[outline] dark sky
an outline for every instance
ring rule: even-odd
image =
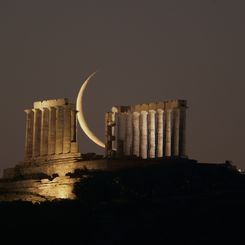
[[[211,162],[222,162],[228,159],[241,168],[245,169],[244,155],[245,125],[244,95],[245,89],[245,30],[245,0],[161,0],[157,1],[141,0],[137,1],[129,0],[118,1],[94,0],[65,1],[59,0],[20,0],[0,0],[0,58],[1,70],[0,74],[1,88],[0,92],[1,114],[0,126],[1,144],[1,169],[13,166],[23,158],[24,147],[25,117],[23,110],[32,107],[33,101],[66,97],[74,102],[81,84],[81,78],[84,79],[95,70],[100,70],[89,85],[85,96],[86,118],[91,128],[100,138],[104,138],[104,113],[110,109],[112,105],[118,105],[160,101],[179,98],[188,100],[188,154],[191,158]],[[103,152],[85,137],[79,128],[80,148],[82,152]]]

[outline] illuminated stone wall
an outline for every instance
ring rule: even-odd
[[[151,158],[174,157],[178,157],[183,158],[187,157],[186,150],[186,114],[187,104],[185,100],[171,100],[162,102],[145,104],[141,104],[126,106],[114,106],[110,112],[106,113],[105,120],[106,144],[106,155],[109,157],[133,156],[145,159]]]

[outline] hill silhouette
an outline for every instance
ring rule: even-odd
[[[245,216],[244,212],[245,202],[245,176],[238,172],[230,163],[216,165],[187,163],[158,164],[137,168],[127,169],[110,172],[106,171],[94,171],[80,170],[73,173],[71,177],[82,177],[81,181],[76,184],[74,191],[79,199],[75,201],[59,200],[34,204],[27,202],[0,202],[1,228],[1,240],[7,241],[7,244],[134,244],[206,244],[236,243],[243,240],[243,224]]]

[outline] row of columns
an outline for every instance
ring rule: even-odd
[[[185,157],[186,155],[185,143],[186,139],[186,109],[182,108],[166,109],[165,111],[161,109],[137,112],[115,113],[115,134],[113,137],[115,138],[114,147],[112,146],[116,151],[118,156],[126,155],[127,156],[133,155],[144,159],[149,158],[160,158],[166,156]]]
[[[25,110],[26,114],[26,126],[25,155],[25,159],[35,158],[36,157],[50,155],[73,152],[77,152],[76,133],[76,111],[69,106],[63,105],[65,106],[61,106],[37,109],[37,108]]]

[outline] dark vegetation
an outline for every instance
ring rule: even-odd
[[[70,177],[85,177],[75,187],[74,191],[79,199],[75,201],[64,201],[46,202],[38,204],[23,202],[0,203],[1,233],[1,240],[7,239],[4,244],[98,244],[183,244],[244,244],[245,198],[245,176],[236,171],[230,164],[214,165],[186,164],[155,165],[113,172],[98,171],[92,172],[79,170]]]

